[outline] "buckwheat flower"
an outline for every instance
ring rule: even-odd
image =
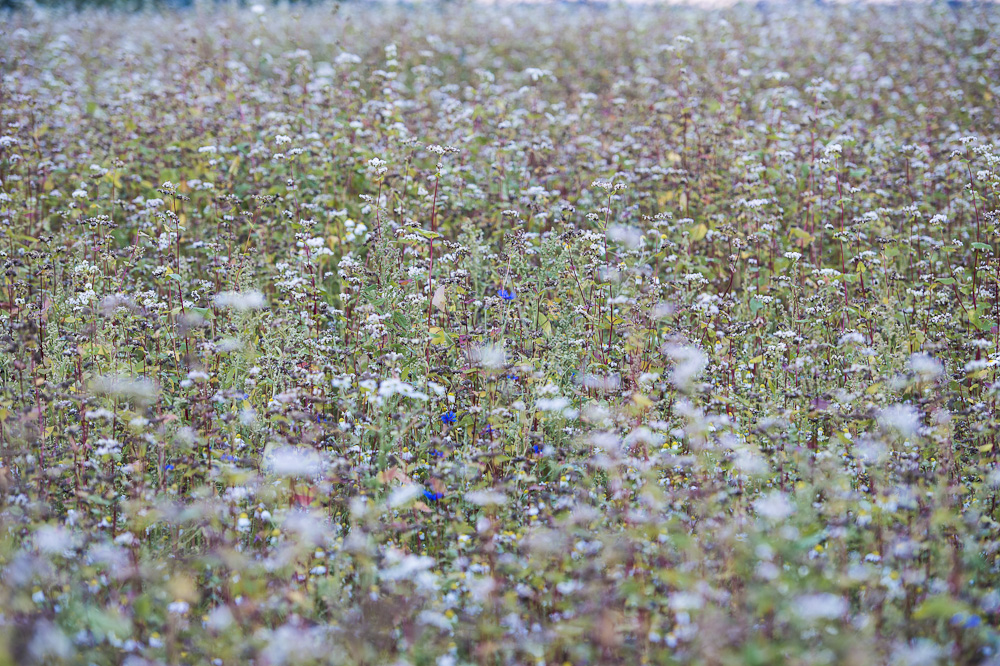
[[[803,595],[796,598],[794,604],[795,611],[798,616],[808,621],[833,620],[843,616],[848,611],[848,603],[843,597],[829,593],[820,593]]]
[[[158,392],[157,386],[153,381],[146,378],[109,375],[96,378],[90,384],[91,391],[99,395],[107,395],[117,398],[132,400],[142,403],[149,403],[156,399]]]
[[[708,360],[707,356],[696,347],[685,345],[667,345],[663,351],[666,355],[675,361],[675,365],[669,377],[672,384],[679,389],[687,389],[701,374],[707,366]]]
[[[550,78],[555,81],[555,78],[550,70],[532,67],[528,67],[523,71],[523,75],[531,79],[531,81],[536,82],[543,78]]]
[[[381,570],[380,574],[383,579],[391,581],[408,580],[413,580],[420,574],[434,567],[435,561],[432,557],[407,554],[395,548],[390,547],[386,551],[384,561],[385,568]]]
[[[880,426],[886,430],[894,430],[904,437],[912,437],[917,431],[920,426],[920,413],[913,405],[895,404],[884,408],[880,412],[877,419]]]
[[[503,369],[507,361],[506,352],[502,344],[488,343],[471,347],[469,351],[469,358],[471,362],[493,372],[494,371]]]
[[[947,654],[944,648],[930,639],[919,638],[911,643],[900,642],[894,649],[891,655],[889,663],[893,666],[936,666],[941,663],[942,658]]]
[[[593,373],[588,373],[583,376],[581,382],[586,388],[601,391],[615,391],[620,387],[621,381],[620,376],[616,374],[600,375]]]
[[[639,247],[642,241],[643,235],[641,230],[635,227],[620,225],[613,225],[608,228],[607,234],[608,239],[614,242],[620,243],[630,249],[635,249]]]
[[[334,58],[334,64],[339,65],[361,64],[363,61],[361,57],[352,53],[343,52]]]
[[[51,525],[44,525],[35,532],[34,539],[35,545],[41,553],[48,555],[62,555],[71,554],[73,549],[78,546],[78,540],[72,532],[64,527]]]
[[[963,370],[967,373],[972,373],[977,372],[993,365],[993,362],[988,360],[982,359],[978,360],[970,360],[964,365]]]
[[[264,296],[260,291],[254,290],[250,290],[245,292],[229,291],[220,292],[213,297],[213,301],[217,307],[230,308],[239,311],[262,309],[267,306]]]
[[[465,493],[464,498],[467,501],[478,506],[498,506],[506,503],[507,497],[501,492],[493,490],[478,490]]]
[[[74,652],[74,646],[71,640],[54,624],[47,620],[43,619],[35,622],[32,637],[26,648],[30,663],[57,663],[65,661],[70,661]]]
[[[387,505],[391,508],[397,508],[408,505],[426,492],[419,484],[411,483],[399,487],[393,490],[390,494],[387,500]]]
[[[838,342],[838,346],[844,346],[854,344],[863,344],[864,340],[863,336],[859,333],[855,331],[850,331],[840,336]]]
[[[323,458],[317,450],[293,446],[282,446],[273,449],[265,457],[265,467],[274,475],[284,477],[314,477],[322,473]]]
[[[292,139],[287,135],[278,134],[274,138],[277,145],[283,145],[291,143]]]
[[[541,411],[546,412],[557,412],[562,410],[571,405],[569,398],[561,397],[547,398],[543,398],[536,401],[536,408]]]
[[[783,521],[795,513],[795,507],[789,500],[786,494],[779,491],[772,491],[772,492],[756,500],[753,505],[757,515],[775,523]]]
[[[100,408],[96,410],[89,410],[85,412],[85,418],[88,420],[92,420],[105,419],[110,421],[114,419],[114,413],[105,408]]]

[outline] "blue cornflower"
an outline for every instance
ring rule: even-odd
[[[515,293],[513,290],[509,290],[502,288],[497,292],[500,297],[504,300],[510,301],[515,299]]]
[[[446,424],[451,424],[455,423],[456,419],[456,415],[455,415],[454,411],[450,410],[445,413],[441,415],[441,421]]]
[[[174,465],[172,464],[166,464],[164,468],[166,471],[170,471],[174,469]]]
[[[533,445],[533,450],[535,454],[541,454],[542,450],[541,446],[536,444],[537,445]]]
[[[435,448],[429,451],[429,455],[433,457],[443,457],[445,456],[444,452],[441,451]]]
[[[428,490],[424,490],[423,494],[426,499],[433,502],[440,500],[444,497],[443,493],[432,492]]]
[[[974,614],[966,617],[964,613],[955,613],[951,619],[951,624],[954,626],[961,626],[964,628],[974,628],[980,626],[981,622],[981,618],[977,615]]]

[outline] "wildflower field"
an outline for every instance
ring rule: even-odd
[[[847,664],[1000,664],[1000,480],[997,405],[1000,340],[1000,6],[741,5],[726,9],[568,5],[201,5],[179,12],[21,9],[0,20],[0,664],[154,665]]]

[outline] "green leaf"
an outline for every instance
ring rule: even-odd
[[[919,620],[927,619],[942,620],[942,619],[949,620],[957,614],[969,613],[969,606],[962,602],[942,594],[932,596],[928,598],[917,607],[914,612],[914,617]]]
[[[415,229],[416,232],[426,238],[431,240],[439,238],[443,235],[439,233],[422,229]]]

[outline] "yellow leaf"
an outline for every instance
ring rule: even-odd
[[[445,293],[445,285],[439,285],[435,291],[432,300],[432,305],[440,311],[447,311],[447,303]]]
[[[702,240],[707,235],[708,227],[704,224],[699,224],[690,232],[690,241],[695,242]]]
[[[651,407],[655,403],[646,396],[635,392],[632,396],[632,401],[638,406],[642,408],[647,408]]]

